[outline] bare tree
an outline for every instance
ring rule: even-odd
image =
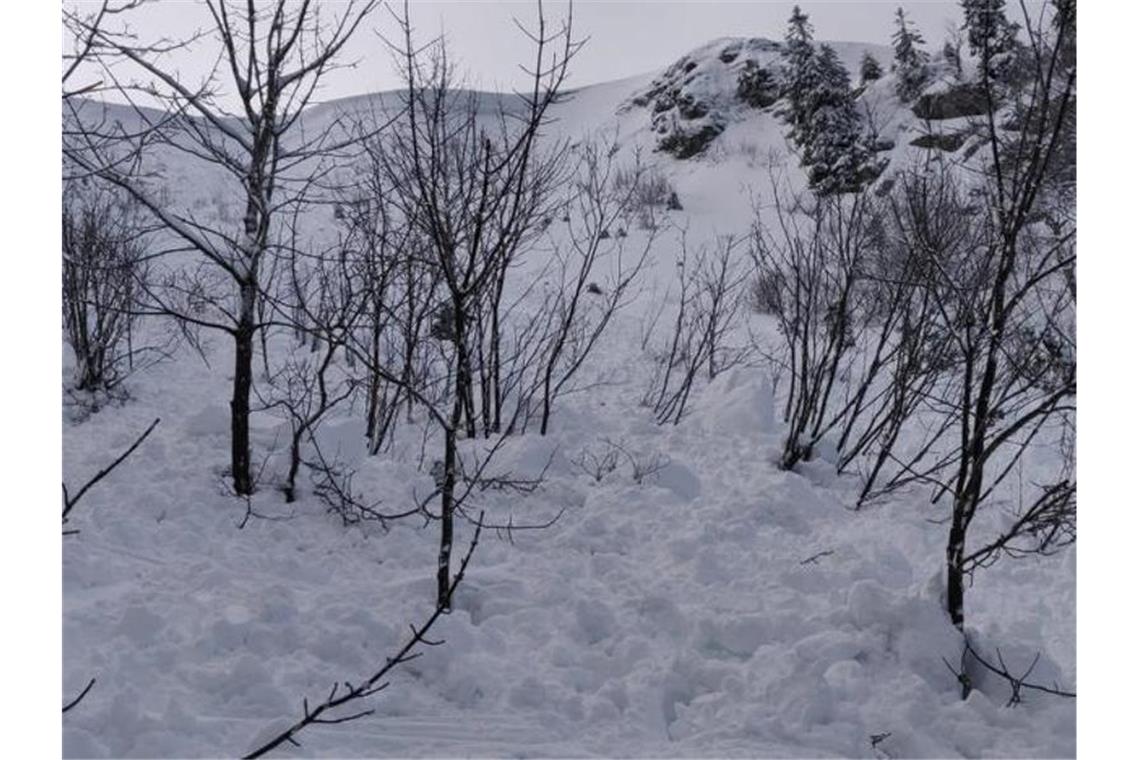
[[[839,412],[844,419],[838,441],[837,471],[842,472],[866,456],[872,461],[862,472],[863,483],[855,508],[915,481],[926,481],[948,463],[948,458],[934,456],[950,425],[944,413],[925,414],[932,392],[954,367],[952,349],[937,318],[936,302],[928,287],[930,261],[953,257],[968,242],[968,217],[940,215],[941,225],[933,223],[925,203],[900,203],[892,198],[885,215],[885,238],[865,259],[863,274],[869,294],[858,314],[857,342],[866,360],[847,369],[846,399]],[[925,233],[922,251],[912,248],[904,229],[922,229]],[[916,445],[904,446],[904,428],[918,429],[920,420],[925,425]],[[937,202],[935,195],[909,194],[909,199]],[[909,176],[896,177],[897,187],[907,187]]]
[[[414,386],[433,399],[440,394],[432,388],[442,354],[430,337],[432,319],[440,304],[440,276],[417,226],[402,214],[403,206],[393,199],[399,188],[382,136],[364,141],[362,159],[356,162],[337,203],[337,215],[346,231],[340,254],[346,277],[354,283],[354,290],[366,303],[353,344],[368,357],[364,363],[365,409],[370,454],[376,454],[389,439],[402,406],[410,423],[417,397],[407,389]],[[357,130],[363,134],[371,131],[369,116],[363,116]],[[398,382],[390,382],[377,368],[383,367],[398,377]]]
[[[70,38],[70,45],[63,54],[62,97],[65,102],[74,98],[80,98],[97,93],[108,86],[104,80],[89,71],[96,68],[95,60],[98,56],[97,40],[100,34],[105,33],[109,20],[142,4],[142,0],[123,0],[115,4],[109,0],[101,0],[93,10],[88,10],[92,5],[84,6],[63,7],[62,20],[65,31]]]
[[[206,0],[213,24],[207,34],[217,50],[218,62],[203,86],[193,87],[168,68],[160,54],[171,46],[146,46],[84,20],[76,20],[118,92],[130,98],[143,97],[160,105],[163,117],[137,105],[132,112],[146,128],[146,138],[218,169],[229,179],[244,208],[240,229],[231,230],[164,203],[143,183],[123,170],[122,165],[88,133],[83,143],[65,142],[66,155],[75,165],[128,192],[157,219],[179,244],[199,255],[203,266],[195,273],[212,280],[210,288],[185,272],[169,281],[166,296],[151,289],[152,313],[169,315],[204,328],[219,330],[231,337],[235,353],[231,402],[231,473],[234,491],[241,496],[253,492],[249,431],[253,352],[257,332],[266,326],[258,320],[258,302],[264,290],[262,266],[274,245],[275,221],[282,211],[299,202],[305,188],[320,179],[323,160],[343,146],[332,129],[310,138],[298,130],[301,114],[350,37],[378,4],[372,0],[345,3],[337,17],[327,24],[309,0],[295,4],[280,0],[267,4],[243,4]],[[169,299],[171,290],[183,296],[198,292],[207,307],[199,314]],[[138,79],[122,80],[112,63],[132,64]],[[237,97],[238,114],[230,113],[224,104],[225,95]]]
[[[729,235],[717,238],[712,249],[703,246],[690,255],[686,231],[681,231],[677,267],[677,307],[663,346],[659,348],[656,358],[659,366],[641,403],[652,409],[658,424],[678,424],[685,415],[695,380],[703,373],[710,379],[746,359],[747,350],[728,346],[726,341],[737,322],[751,270],[744,266],[737,250],[745,238]]]
[[[514,108],[500,107],[491,122],[480,119],[481,95],[456,89],[453,69],[440,40],[423,48],[416,45],[406,3],[402,15],[394,14],[402,36],[389,44],[400,64],[405,86],[400,117],[386,138],[383,153],[394,209],[422,241],[424,254],[438,272],[443,296],[432,331],[448,345],[450,399],[428,412],[443,431],[443,453],[440,465],[440,545],[437,578],[439,604],[447,605],[454,516],[457,506],[459,476],[458,440],[461,432],[474,439],[481,419],[485,436],[503,429],[501,383],[501,303],[506,275],[523,244],[537,233],[555,181],[561,171],[564,143],[541,148],[538,141],[549,121],[548,109],[559,99],[570,61],[579,46],[572,37],[570,16],[553,32],[539,3],[536,30],[525,32],[536,48],[529,92],[520,93]],[[485,375],[482,411],[476,408],[476,385],[480,371]],[[406,382],[387,369],[390,380]]]
[[[610,230],[638,211],[643,201],[645,174],[639,159],[629,168],[623,170],[615,165],[616,144],[583,143],[581,147],[581,161],[576,184],[576,195],[567,208],[568,251],[555,248],[558,283],[550,303],[543,307],[551,322],[541,349],[541,409],[540,434],[548,433],[555,400],[568,386],[602,336],[614,315],[626,302],[629,288],[643,268],[656,236],[655,228],[649,229],[630,257],[626,255],[628,236],[610,234]],[[608,265],[609,271],[603,279],[602,265]]]
[[[295,283],[293,289],[302,303],[312,303],[317,316],[311,352],[297,351],[289,354],[276,374],[268,378],[270,390],[264,394],[259,393],[265,409],[284,409],[290,424],[289,466],[282,487],[286,502],[291,503],[296,499],[296,479],[302,463],[302,445],[313,438],[322,420],[353,395],[356,385],[334,362],[339,352],[343,352],[349,331],[353,329],[359,309],[351,291],[331,276],[337,270],[321,269],[301,282],[295,265],[292,274]]]
[[[789,382],[784,414],[789,426],[780,465],[787,470],[812,457],[819,442],[834,430],[843,438],[850,437],[849,426],[883,364],[888,349],[893,315],[887,315],[886,326],[877,332],[880,340],[864,347],[868,325],[868,302],[873,294],[866,281],[868,259],[879,245],[876,203],[870,193],[862,192],[816,197],[799,196],[783,197],[774,178],[772,182],[777,231],[773,233],[758,219],[752,230],[752,255],[756,263],[761,292],[775,316],[784,348],[783,364],[788,368]],[[856,368],[851,361],[861,346],[871,350],[872,360],[862,370],[855,394],[844,400],[842,386]]]
[[[1001,535],[971,550],[969,532],[980,509],[996,500],[999,488],[1019,469],[1025,452],[1045,435],[1063,441],[1075,409],[1076,371],[1073,329],[1075,298],[1071,275],[1075,259],[1075,225],[1064,194],[1050,192],[1065,176],[1062,147],[1072,140],[1074,123],[1068,118],[1074,92],[1075,64],[1066,67],[1063,52],[1072,43],[1073,19],[1063,8],[1048,35],[1025,13],[1031,64],[1022,89],[1005,90],[986,66],[980,67],[981,87],[989,104],[980,124],[988,153],[979,176],[964,192],[936,174],[936,182],[950,188],[934,210],[968,220],[971,236],[960,257],[930,259],[931,289],[946,340],[952,340],[958,372],[938,394],[937,402],[954,424],[953,464],[937,481],[935,497],[946,496],[952,503],[946,554],[948,612],[955,626],[964,628],[966,576],[1004,554],[1042,553],[1075,539],[1075,486],[1070,453],[1063,446],[1055,476],[1036,485],[1040,493],[1027,502],[1019,497],[1019,514]],[[908,231],[912,248],[922,252],[929,224]],[[1010,111],[1018,114],[1019,129],[1011,133],[998,126]],[[929,185],[915,182],[908,192],[927,195]]]
[[[63,279],[63,320],[65,335],[76,361],[74,384],[77,391],[92,392],[113,390],[136,366],[136,361],[161,356],[158,346],[136,346],[134,340],[140,287],[147,282],[149,265],[148,226],[132,198],[90,181],[81,179],[65,182],[62,221]]]

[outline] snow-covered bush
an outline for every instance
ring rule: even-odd
[[[659,168],[638,165],[632,166],[624,166],[616,169],[611,183],[613,193],[620,196],[628,195],[628,209],[637,219],[639,226],[644,229],[654,229],[658,225],[657,218],[661,210],[680,210],[681,206],[677,192],[671,181]]]

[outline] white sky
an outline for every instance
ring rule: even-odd
[[[590,39],[571,67],[570,88],[632,76],[664,67],[692,49],[721,36],[757,36],[781,39],[794,2],[782,0],[577,0],[574,5],[575,37]],[[531,45],[511,21],[514,17],[529,25],[536,17],[536,4],[530,0],[415,0],[411,3],[412,19],[421,41],[445,32],[453,59],[458,60],[469,84],[487,90],[508,90],[522,82],[519,64],[530,59]],[[394,88],[399,86],[378,34],[392,34],[395,29],[388,11],[378,8],[347,47],[343,59],[359,62],[356,69],[333,72],[318,97],[324,100]],[[889,43],[897,0],[832,0],[825,2],[803,1],[800,7],[809,14],[819,40]],[[162,36],[178,38],[210,25],[210,17],[198,0],[161,0],[130,13],[130,24],[143,41]],[[949,26],[961,23],[958,3],[953,0],[914,0],[900,3],[923,33],[931,50],[940,47]],[[173,60],[185,81],[200,81],[214,60],[203,46],[193,55]],[[569,4],[564,0],[546,0],[547,19],[556,21],[565,17]],[[325,0],[327,11],[338,12],[345,4],[340,0]],[[95,0],[80,0],[76,5],[91,5]]]

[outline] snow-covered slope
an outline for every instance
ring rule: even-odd
[[[686,56],[665,72],[581,89],[557,109],[555,130],[568,137],[612,133],[630,157],[637,149],[673,183],[685,209],[670,212],[640,294],[616,320],[589,372],[589,391],[565,397],[552,435],[510,438],[493,467],[518,478],[546,471],[543,487],[527,495],[490,491],[477,501],[492,522],[541,523],[562,514],[549,529],[486,532],[450,614],[432,634],[447,641],[394,673],[389,687],[367,701],[376,714],[347,724],[310,727],[279,756],[1052,757],[1076,753],[1073,702],[1030,695],[1015,709],[1005,708],[1006,687],[980,679],[966,701],[942,659],[956,658],[960,641],[939,601],[945,527],[922,491],[856,513],[849,510],[855,485],[821,460],[792,473],[776,469],[781,433],[771,379],[760,367],[738,367],[695,391],[692,413],[678,426],[658,426],[640,402],[653,367],[640,337],[674,277],[680,228],[694,241],[746,232],[775,166],[794,179],[799,171],[774,113],[739,102],[734,83],[746,60],[770,61],[775,52],[764,41],[718,40]],[[206,343],[207,364],[189,349],[130,381],[131,400],[64,426],[64,472],[68,482],[84,482],[157,416],[163,421],[136,454],[84,498],[64,547],[64,694],[73,695],[94,675],[97,686],[62,722],[66,757],[230,756],[300,716],[303,697],[321,700],[334,682],[357,681],[385,661],[433,605],[436,531],[416,520],[346,527],[309,493],[290,506],[267,486],[248,505],[264,518],[243,522],[247,504],[226,494],[228,367],[225,341]],[[1075,550],[1052,557],[1002,563],[979,574],[969,596],[969,618],[981,647],[997,643],[1015,671],[1043,653],[1033,675],[1042,682],[1075,683]],[[320,435],[358,473],[354,486],[396,511],[432,489],[418,429],[402,429],[390,453],[366,457],[358,411],[328,420]],[[169,152],[160,158],[172,200],[226,219],[222,179]],[[902,161],[931,124],[895,101],[888,77],[860,96],[880,118],[892,160]],[[659,150],[661,114],[674,118],[692,93],[722,127],[701,151],[683,159]],[[660,469],[637,483],[627,461],[597,481],[574,463],[609,440]],[[280,464],[284,427],[272,414],[253,419],[255,457],[271,472]],[[384,95],[324,105],[306,116],[307,130],[318,130],[347,109],[383,108]],[[852,70],[867,46],[838,44],[839,55]],[[654,112],[656,99],[676,85],[673,105]],[[456,543],[470,539],[473,526],[463,523]],[[291,350],[287,335],[274,350]]]

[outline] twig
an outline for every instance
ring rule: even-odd
[[[821,551],[808,557],[798,564],[803,565],[816,564],[818,560],[824,557],[830,556],[836,554],[834,549]]]
[[[255,518],[275,522],[284,522],[292,520],[296,516],[294,512],[287,515],[268,515],[262,514],[253,509],[251,494],[241,496],[246,506],[246,510],[243,517],[237,526],[238,531],[244,529],[251,518]]]
[[[1021,702],[1021,689],[1028,689],[1066,698],[1076,698],[1076,693],[1060,689],[1056,684],[1052,687],[1026,682],[1026,678],[1030,675],[1040,660],[1040,652],[1036,653],[1029,666],[1021,676],[1014,676],[1006,665],[999,649],[995,649],[998,660],[998,666],[994,665],[981,656],[972,646],[967,637],[965,643],[965,650],[984,667],[991,672],[1003,678],[1009,683],[1011,690],[1011,696],[1006,706],[1011,707]]]

